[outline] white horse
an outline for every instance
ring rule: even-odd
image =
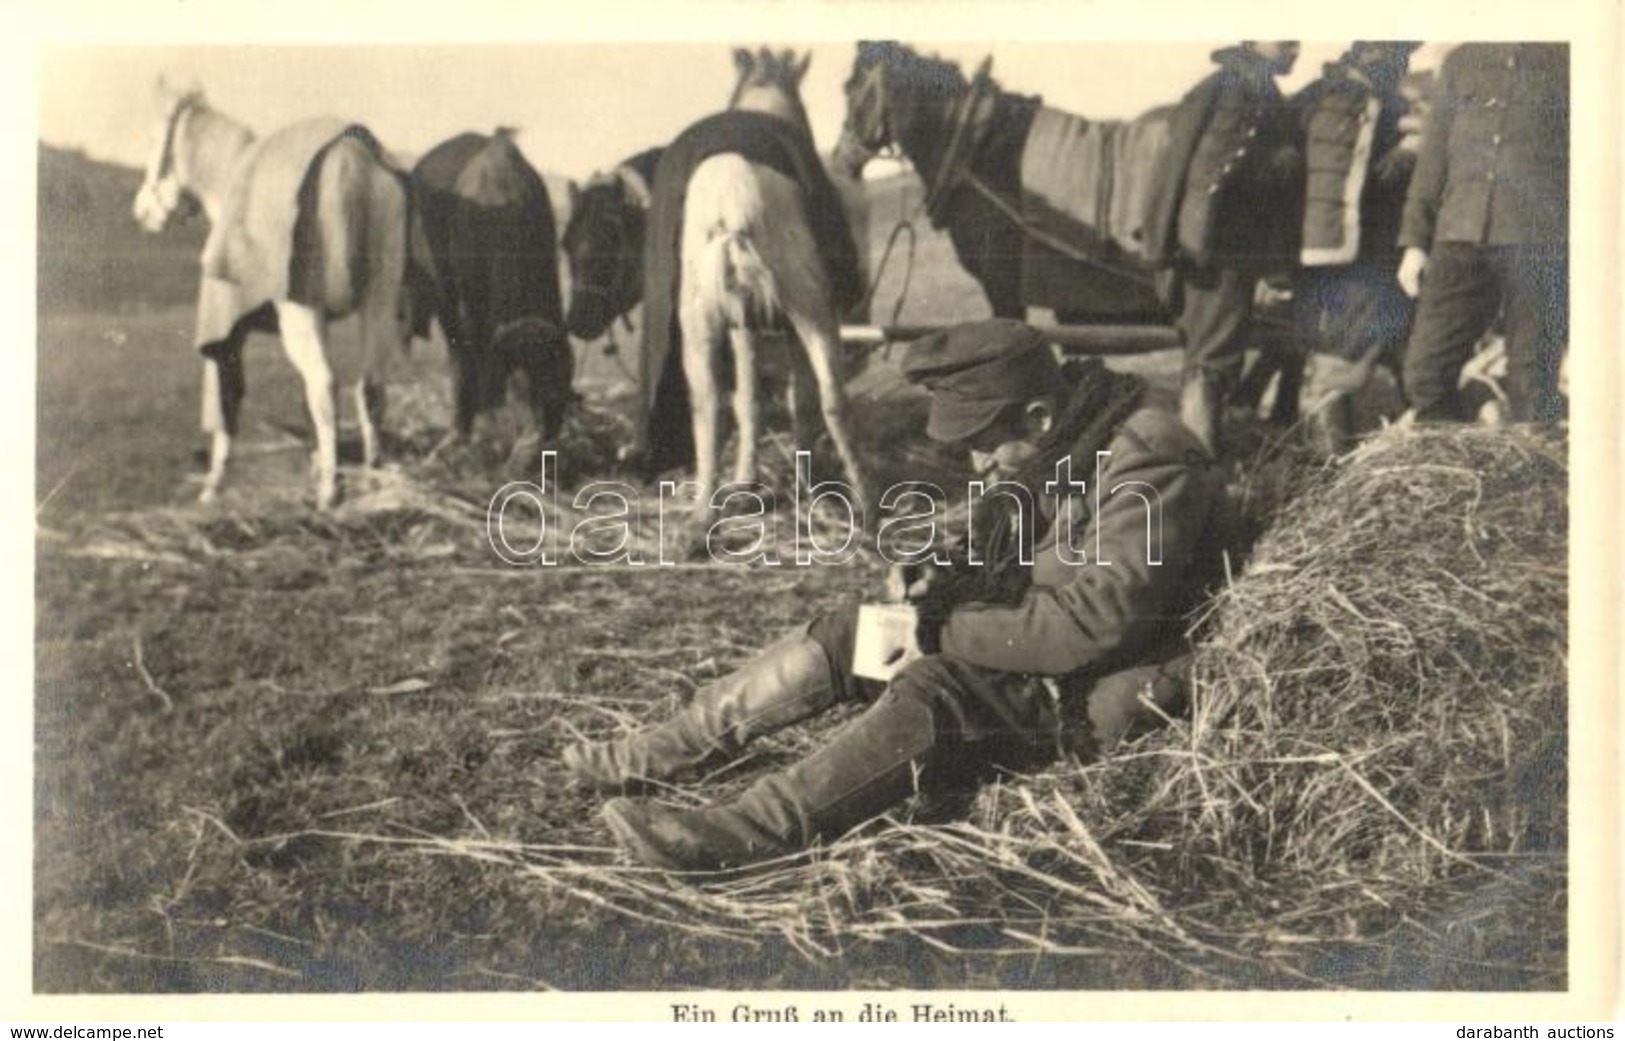
[[[200,500],[214,501],[222,486],[244,391],[241,351],[250,328],[265,328],[270,307],[287,354],[302,377],[315,434],[312,467],[317,508],[326,510],[338,501],[335,392],[326,336],[328,318],[358,315],[363,349],[362,374],[355,391],[367,467],[377,463],[384,390],[379,374],[389,352],[401,352],[409,338],[406,278],[409,203],[406,184],[365,131],[335,120],[307,120],[257,141],[252,131],[208,106],[200,91],[172,91],[160,80],[162,115],[145,177],[133,204],[134,217],[150,232],[161,232],[187,198],[200,202],[211,223],[200,290],[198,338],[205,355],[202,427],[211,435],[210,463]],[[306,176],[311,161],[320,166]]]
[[[816,382],[823,419],[850,481],[866,510],[872,503],[866,471],[848,432],[837,317],[830,283],[809,220],[803,188],[788,176],[729,152],[701,161],[688,181],[683,210],[679,312],[684,373],[690,390],[701,515],[714,490],[718,460],[719,391],[714,366],[724,340],[731,346],[735,370],[733,405],[738,428],[738,449],[733,478],[737,484],[755,480],[759,414],[757,395],[757,331],[763,320],[782,313],[805,349],[792,355],[789,394],[796,446],[810,449],[815,434],[811,396]],[[798,89],[811,57],[740,49],[734,53],[739,77],[729,108],[768,112],[797,124],[812,138]]]

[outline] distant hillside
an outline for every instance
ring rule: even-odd
[[[37,214],[38,307],[43,313],[70,310],[122,311],[171,306],[196,300],[199,255],[209,227],[201,214],[175,223],[162,236],[143,232],[130,212],[143,175],[138,169],[92,159],[79,150],[39,144]],[[567,179],[542,172],[562,232],[568,201]]]
[[[207,231],[202,216],[178,224],[160,237],[143,232],[131,214],[131,205],[142,178],[140,170],[92,159],[77,150],[59,148],[41,143],[38,160],[37,233],[38,308],[42,311],[83,310],[115,311],[165,306],[196,298],[198,256]]]
[[[201,214],[177,223],[162,235],[144,233],[131,215],[131,203],[143,177],[138,169],[92,159],[81,151],[40,144],[38,164],[38,307],[42,312],[143,310],[190,303],[196,299],[198,259],[208,226]],[[870,261],[877,263],[894,225],[902,218],[913,218],[919,239],[915,270],[902,320],[943,321],[986,314],[986,304],[979,287],[956,263],[945,235],[932,231],[919,209],[920,183],[911,172],[864,183],[868,203]],[[900,242],[875,298],[877,319],[887,318],[902,286],[907,243]],[[567,217],[568,189],[566,178],[542,171],[561,234]]]

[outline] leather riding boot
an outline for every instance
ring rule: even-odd
[[[637,862],[679,872],[732,869],[799,852],[817,841],[834,839],[908,798],[915,791],[916,775],[926,770],[936,743],[934,714],[924,702],[889,693],[837,735],[831,743],[786,771],[760,779],[731,805],[682,810],[617,797],[606,804],[602,814],[619,845]]]
[[[1223,397],[1218,381],[1210,376],[1195,374],[1187,377],[1181,389],[1180,402],[1180,417],[1185,426],[1201,441],[1211,454],[1217,456],[1218,448],[1219,425],[1224,405]]]
[[[1354,417],[1354,403],[1347,394],[1337,393],[1320,402],[1312,408],[1306,418],[1306,438],[1311,449],[1318,455],[1324,458],[1340,455],[1347,451],[1353,439]]]
[[[711,762],[723,762],[735,756],[753,739],[826,710],[834,703],[837,688],[827,653],[819,643],[800,632],[772,644],[743,667],[699,690],[687,706],[667,721],[648,730],[609,742],[576,744],[562,753],[567,768],[581,784],[602,789],[620,789],[639,782],[667,780]]]

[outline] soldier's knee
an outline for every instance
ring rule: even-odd
[[[1104,752],[1124,740],[1162,724],[1166,719],[1176,717],[1184,711],[1188,700],[1189,658],[1183,657],[1174,661],[1128,669],[1102,677],[1088,693],[1087,710],[1091,738],[1096,752]]]
[[[924,706],[936,712],[955,704],[959,684],[944,660],[939,656],[932,655],[917,659],[905,666],[891,680],[886,692],[888,696],[904,699]]]

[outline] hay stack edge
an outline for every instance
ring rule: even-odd
[[[949,815],[922,806],[807,855],[737,878],[675,880],[629,867],[526,863],[534,876],[639,918],[718,938],[784,937],[811,956],[833,954],[852,942],[910,935],[941,949],[1112,956],[1127,949],[1148,952],[1175,976],[1228,984],[1477,987],[1563,985],[1566,905],[1567,435],[1518,427],[1387,430],[1332,465],[1309,469],[1288,464],[1249,520],[1262,533],[1245,565],[1213,599],[1201,619],[1192,714],[1102,762],[1064,764],[1031,776],[1005,776]]]

